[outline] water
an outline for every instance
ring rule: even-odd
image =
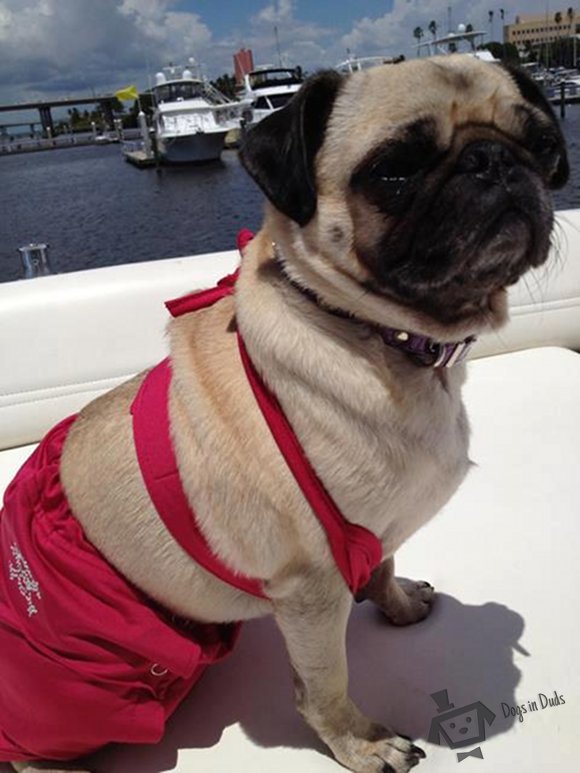
[[[237,232],[241,227],[258,228],[262,217],[262,195],[241,167],[235,151],[224,151],[221,161],[198,167],[163,168],[159,174],[154,168],[140,170],[125,162],[118,145],[84,147],[0,157],[0,282],[17,279],[21,272],[17,248],[30,242],[49,242],[52,268],[59,272],[233,249]]]
[[[52,266],[57,272],[203,253],[234,248],[236,234],[241,227],[258,228],[262,217],[262,195],[241,167],[235,151],[224,151],[222,161],[203,166],[139,170],[123,161],[118,145],[84,147],[0,157],[0,282],[19,278],[21,270],[17,247],[36,241],[49,242]],[[554,194],[556,208],[580,207],[580,109],[580,105],[568,107],[562,126],[568,142],[572,177],[566,188]]]

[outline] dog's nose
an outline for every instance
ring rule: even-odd
[[[491,141],[479,141],[471,143],[464,148],[459,157],[456,166],[456,172],[463,174],[469,174],[493,184],[512,179],[515,173],[516,159],[508,147],[500,143]]]

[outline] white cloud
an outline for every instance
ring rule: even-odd
[[[181,10],[180,0],[0,0],[0,102],[12,102],[48,94],[58,95],[108,91],[133,82],[142,87],[147,84],[147,72],[153,72],[169,61],[183,62],[192,56],[205,65],[205,72],[211,77],[233,69],[232,54],[242,45],[253,49],[257,65],[279,61],[274,26],[285,65],[300,65],[309,72],[321,66],[333,66],[345,58],[346,49],[357,55],[415,55],[414,27],[420,26],[427,32],[428,23],[434,18],[441,31],[447,31],[447,12],[450,0],[396,0],[392,11],[376,18],[355,18],[349,26],[344,19],[335,29],[300,18],[295,0],[265,0],[262,8],[243,27],[217,40],[200,14]],[[469,22],[488,31],[489,0],[458,0],[452,4],[453,25]],[[545,12],[545,0],[526,0],[523,9],[520,0],[501,0],[506,13],[506,21],[511,21],[517,12]],[[501,35],[499,7],[495,9],[495,38]],[[356,14],[356,3],[352,3],[352,15]]]
[[[171,10],[172,3],[167,0],[123,0],[119,10],[124,15],[130,18],[146,39],[142,44],[147,45],[155,44],[155,54],[158,59],[177,61],[185,60],[190,56],[195,55],[201,50],[205,50],[210,44],[212,40],[212,34],[206,24],[202,22],[198,14]]]
[[[502,23],[512,23],[518,13],[544,13],[546,9],[545,0],[527,0],[524,6],[519,0],[502,0],[497,5],[487,0],[462,0],[452,3],[447,0],[431,0],[427,3],[409,2],[405,0],[395,0],[392,12],[377,18],[362,18],[355,21],[350,31],[341,37],[340,44],[343,51],[347,48],[359,56],[378,54],[395,55],[402,53],[411,57],[416,55],[416,41],[413,36],[413,30],[419,25],[425,33],[424,41],[432,37],[427,28],[431,20],[435,20],[441,33],[448,32],[448,9],[451,8],[451,27],[454,31],[459,23],[470,24],[489,35],[490,31],[488,16],[489,10],[494,10],[493,39],[502,40]],[[500,19],[500,6],[505,10],[505,22]],[[557,8],[549,12],[552,18]]]
[[[212,43],[212,34],[197,14],[172,10],[177,4],[176,0],[0,0],[0,101],[21,101],[49,93],[57,95],[107,91],[136,81],[142,86],[147,85],[147,68],[156,69],[171,60],[177,62],[186,61],[189,56],[202,54]]]
[[[294,5],[292,0],[278,0],[278,1],[261,9],[255,18],[256,21],[260,23],[271,24],[278,24],[285,21],[293,21]]]
[[[339,35],[337,30],[314,23],[302,21],[297,17],[294,0],[274,0],[274,2],[265,6],[250,19],[250,27],[243,39],[244,45],[253,50],[256,64],[274,63],[278,61],[278,55],[274,27],[277,27],[278,39],[283,63],[288,66],[302,65],[307,70],[325,63],[327,46]]]

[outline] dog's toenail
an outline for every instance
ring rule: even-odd
[[[412,745],[410,749],[410,752],[415,755],[416,755],[421,758],[425,758],[426,754],[423,749],[414,745]]]

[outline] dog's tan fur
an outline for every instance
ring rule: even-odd
[[[351,312],[361,319],[453,340],[505,321],[505,294],[498,293],[484,315],[448,327],[412,309],[360,289],[369,272],[353,252],[358,232],[363,232],[363,205],[348,192],[348,175],[366,153],[414,115],[436,116],[441,133],[460,148],[468,135],[500,130],[517,136],[515,104],[523,101],[509,76],[472,60],[452,57],[435,62],[376,69],[351,78],[337,98],[316,164],[317,210],[303,229],[268,204],[263,228],[246,250],[235,295],[206,310],[171,321],[169,331],[173,372],[170,405],[171,426],[184,487],[210,545],[235,571],[264,580],[269,601],[252,598],[225,585],[194,563],[173,540],[160,521],[143,486],[134,451],[129,407],[143,376],[138,377],[86,407],[71,430],[62,461],[62,479],[72,507],[90,540],[133,583],[175,613],[203,621],[244,620],[273,612],[285,639],[295,675],[298,708],[345,767],[361,773],[375,773],[388,763],[396,773],[405,773],[417,760],[409,757],[410,742],[366,719],[348,697],[345,631],[352,599],[330,553],[325,535],[280,455],[252,395],[239,358],[235,330],[238,326],[253,362],[279,400],[311,463],[347,519],[373,531],[382,541],[385,561],[361,596],[375,601],[396,625],[420,621],[429,611],[433,590],[424,583],[395,583],[392,556],[400,545],[447,502],[468,470],[468,425],[461,399],[464,366],[442,371],[417,367],[407,356],[387,346],[370,328],[327,313],[282,278],[272,243],[283,256],[289,273],[331,305]],[[385,227],[367,209],[366,222],[371,230]]]

